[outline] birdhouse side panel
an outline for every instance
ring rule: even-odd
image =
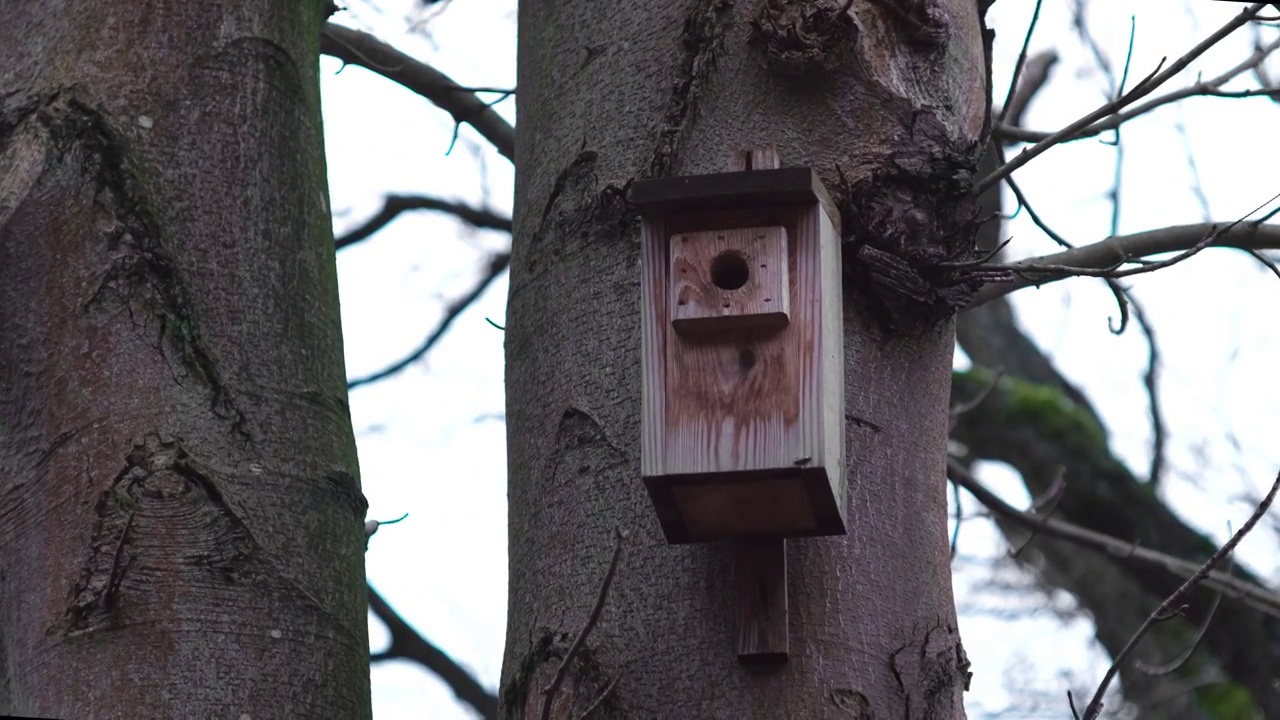
[[[818,244],[821,281],[820,300],[822,316],[819,352],[815,355],[822,365],[816,376],[819,380],[820,434],[815,440],[822,466],[826,469],[838,512],[843,522],[847,517],[846,487],[848,472],[846,456],[845,409],[845,357],[840,227],[822,206],[813,210],[813,219],[818,229]]]
[[[641,470],[643,477],[667,474],[664,459],[665,445],[665,384],[667,357],[667,316],[668,283],[667,276],[669,266],[665,220],[660,216],[644,219],[641,241],[641,400],[642,404],[641,429]]]

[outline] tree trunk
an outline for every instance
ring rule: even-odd
[[[45,717],[370,717],[362,526],[365,511],[347,405],[318,97],[317,40],[325,2],[111,3],[12,3],[0,24],[0,712]]]
[[[516,213],[507,331],[511,598],[501,702],[508,717],[539,716],[551,681],[595,603],[611,554],[615,525],[631,533],[599,623],[573,658],[551,708],[553,717],[575,717],[595,704],[600,717],[961,717],[967,665],[957,632],[946,538],[945,455],[953,343],[952,311],[975,285],[943,260],[969,258],[977,213],[969,191],[985,130],[988,100],[984,36],[974,0],[863,1],[841,14],[842,2],[668,0],[648,3],[521,3],[520,25]],[[725,545],[668,546],[639,477],[639,224],[623,193],[629,179],[725,171],[736,150],[775,145],[785,164],[817,168],[842,212],[846,289],[845,326],[849,535],[789,542],[792,655],[784,666],[747,671],[734,656],[733,548]]]

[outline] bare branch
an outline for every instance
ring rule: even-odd
[[[396,659],[405,659],[417,662],[435,674],[450,687],[458,698],[471,706],[485,719],[497,718],[499,699],[488,691],[468,672],[437,647],[425,639],[408,624],[372,587],[367,586],[369,609],[387,628],[391,635],[391,643],[386,650],[372,655],[370,659],[374,662]]]
[[[1160,107],[1192,96],[1251,97],[1276,97],[1277,89],[1265,85],[1258,89],[1235,92],[1220,91],[1221,86],[1240,75],[1257,70],[1268,56],[1280,47],[1280,37],[1266,44],[1255,47],[1255,51],[1238,65],[1214,78],[1197,82],[1187,87],[1167,93],[1105,118],[1081,130],[1073,136],[1061,142],[1068,142],[1093,137],[1118,127],[1126,122]],[[1039,143],[1051,137],[1055,133],[1022,129],[1016,122],[998,123],[993,127],[993,134],[1006,142],[1022,142]]]
[[[1154,329],[1143,308],[1131,291],[1125,291],[1125,295],[1146,341],[1148,348],[1147,366],[1143,378],[1144,387],[1147,393],[1152,426],[1152,455],[1148,470],[1147,481],[1153,489],[1159,486],[1164,466],[1166,442],[1166,432],[1163,409],[1159,394],[1160,351]]]
[[[610,588],[618,567],[623,547],[623,543],[628,534],[619,527],[615,529],[615,547],[606,574],[603,580],[594,605],[586,621],[566,652],[551,683],[542,692],[544,697],[541,715],[542,720],[549,720],[555,696],[566,677],[574,657],[580,650],[601,616]],[[612,689],[612,684],[606,690],[602,697]]]
[[[1060,60],[1056,50],[1049,49],[1027,58],[1017,86],[1003,108],[1000,123],[1017,127],[1021,126],[1023,117],[1031,102],[1048,80],[1051,69]]]
[[[1199,570],[1176,590],[1154,611],[1134,634],[1124,648],[1115,658],[1098,687],[1084,714],[1085,720],[1095,720],[1102,711],[1104,694],[1118,671],[1153,625],[1174,616],[1178,608],[1190,591],[1205,581],[1215,566],[1230,554],[1268,511],[1280,487],[1280,474],[1278,474],[1267,494],[1239,530],[1201,566]]]
[[[1249,22],[1265,7],[1265,3],[1255,3],[1241,12],[1233,19],[1163,70],[1159,67],[1137,84],[1133,89],[1053,134],[1024,151],[975,185],[974,194],[979,194],[1050,148],[1075,136],[1098,121],[1116,113],[1148,95],[1184,69],[1197,58],[1228,35]]]
[[[1183,651],[1170,661],[1158,665],[1135,659],[1134,665],[1141,672],[1151,675],[1164,675],[1173,673],[1185,664],[1201,644],[1220,606],[1223,596],[1219,591],[1214,595],[1213,600],[1203,619],[1200,623],[1191,641]],[[1228,558],[1227,571],[1230,571],[1230,563]]]
[[[454,216],[471,227],[512,232],[512,219],[491,211],[472,207],[464,204],[427,196],[387,195],[381,210],[356,228],[344,234],[335,241],[336,250],[341,250],[369,237],[396,218],[403,212],[413,210],[426,210],[443,212]]]
[[[1037,0],[1018,57],[1016,61],[1008,90],[998,118],[999,122],[1005,122],[1014,106],[1013,100],[1021,84],[1021,76],[1027,63],[1027,54],[1031,40],[1041,12],[1043,0]],[[1026,101],[1018,109],[1019,119]],[[1018,124],[1018,120],[1014,120],[1014,125]]]
[[[1172,252],[1186,253],[1204,245],[1207,239],[1213,247],[1227,247],[1250,251],[1280,248],[1280,226],[1259,224],[1251,222],[1238,222],[1229,224],[1202,223],[1169,227],[1109,238],[1100,242],[1045,256],[1012,263],[1008,267],[1019,274],[1014,280],[986,285],[976,293],[968,308],[976,307],[993,299],[1030,286],[1038,286],[1081,274],[1098,275],[1105,272],[1113,276],[1118,275],[1113,270],[1123,264],[1153,255]]]
[[[490,257],[486,273],[468,293],[450,304],[440,322],[419,347],[406,357],[388,367],[367,376],[348,381],[348,389],[352,389],[387,378],[403,370],[426,354],[440,339],[458,316],[477,300],[499,275],[508,267],[511,257],[509,252],[495,254]]]
[[[1052,519],[1060,500],[1065,492],[1066,486],[1064,478],[1065,470],[1064,466],[1059,466],[1055,472],[1054,478],[1049,487],[1041,496],[1033,498],[1031,505],[1031,511],[1040,515],[1040,521],[1031,531],[1023,542],[1015,549],[1010,549],[1009,556],[1017,559],[1038,535],[1048,521]]]
[[[1039,513],[1021,511],[1007,503],[981,483],[956,459],[948,458],[948,476],[953,482],[966,490],[992,512],[1033,532],[1054,537],[1125,560],[1133,560],[1148,564],[1185,578],[1195,577],[1202,567],[1196,563],[1148,548],[1053,517],[1046,518]],[[1204,577],[1203,585],[1234,599],[1238,599],[1265,614],[1280,618],[1280,595],[1248,581],[1225,572],[1213,570]]]
[[[514,163],[514,131],[511,125],[470,89],[456,83],[446,75],[427,64],[401,52],[370,34],[329,22],[322,28],[320,50],[324,53],[379,74],[426,98],[452,115],[457,124],[469,123],[505,157]]]

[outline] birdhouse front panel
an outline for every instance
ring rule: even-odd
[[[669,243],[671,290],[669,300],[673,329],[686,335],[740,329],[775,329],[787,325],[790,293],[786,228],[779,226],[682,233],[672,236]]]
[[[723,180],[707,192],[714,197],[704,203],[689,202],[688,187],[675,203],[654,202],[649,188],[635,187],[635,202],[645,211],[642,270],[643,377],[642,474],[670,542],[695,542],[738,537],[782,537],[844,533],[843,341],[840,297],[839,234],[824,192],[799,193],[797,183],[817,183],[811,175],[791,174],[787,192],[739,203],[732,200],[733,176],[762,175],[780,170],[709,176]]]

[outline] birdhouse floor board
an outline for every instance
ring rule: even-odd
[[[827,474],[822,468],[791,468],[750,472],[697,474],[644,478],[669,542],[678,544],[732,538],[825,536],[845,534],[846,529],[840,509],[833,499]]]

